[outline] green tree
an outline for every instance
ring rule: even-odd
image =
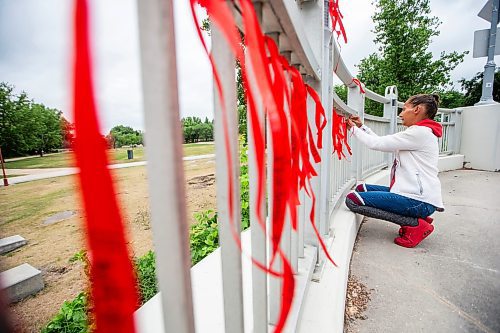
[[[345,85],[341,84],[342,85],[335,85],[334,88],[335,93],[340,97],[340,99],[346,103],[347,103],[347,88]]]
[[[42,158],[44,153],[54,149],[62,147],[63,139],[61,128],[61,118],[62,112],[55,109],[50,109],[41,104],[32,104],[25,114],[29,117],[25,123],[25,127],[24,132],[29,141],[29,149],[32,153],[37,152]]]
[[[483,72],[479,72],[471,79],[467,81],[464,77],[459,81],[461,85],[462,89],[465,93],[463,105],[467,106],[471,106],[480,101],[482,93],[483,76]],[[498,102],[500,102],[500,71],[496,70],[494,77],[493,88],[493,99]]]
[[[463,93],[459,91],[452,89],[451,90],[443,91],[439,91],[437,92],[440,97],[440,103],[439,107],[445,108],[449,108],[451,109],[463,106],[465,105],[465,97]]]
[[[61,129],[61,112],[55,109],[48,108],[41,104],[36,103],[29,99],[26,93],[23,92],[18,95],[13,94],[14,87],[4,82],[0,83],[0,145],[5,157],[11,157],[37,153],[43,156],[43,153],[62,147],[63,137]]]
[[[142,131],[134,130],[131,126],[117,125],[111,129],[109,134],[105,137],[108,143],[108,147],[118,148],[123,146],[127,146],[143,144],[143,135]]]
[[[184,143],[191,143],[201,141],[213,141],[213,121],[211,121],[206,117],[204,122],[198,117],[186,117],[181,119],[182,129],[183,127]]]
[[[445,91],[451,83],[450,73],[463,59],[467,51],[461,53],[455,52],[448,53],[442,52],[436,60],[428,49],[432,37],[440,35],[438,28],[441,23],[437,17],[431,15],[429,0],[374,0],[376,10],[373,17],[376,37],[374,41],[378,46],[378,51],[361,60],[359,66],[359,78],[366,86],[377,93],[382,94],[387,86],[394,85],[398,86],[399,99],[404,100],[414,94],[438,91]],[[369,103],[367,103],[368,113],[372,110]],[[378,115],[382,110],[377,110]]]

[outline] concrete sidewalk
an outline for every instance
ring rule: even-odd
[[[78,168],[74,167],[69,167],[67,168],[57,168],[35,169],[6,169],[7,172],[7,177],[10,185],[32,181],[51,178],[72,175],[78,173]],[[136,162],[113,164],[108,166],[109,169],[119,169],[146,165],[147,161],[140,161]],[[200,155],[188,156],[183,158],[184,161],[191,161],[205,159],[211,159],[215,157],[215,154],[208,154],[204,155]],[[8,176],[10,174],[25,174],[22,176],[18,176],[10,178]],[[3,186],[3,182],[0,182],[0,187]]]
[[[500,332],[500,173],[465,170],[458,170],[440,174],[446,211],[434,214],[435,232],[414,249],[401,248],[392,242],[397,235],[398,226],[384,221],[369,219],[362,225],[358,237],[358,242],[352,257],[350,273],[358,278],[368,289],[372,289],[371,300],[365,313],[367,320],[358,320],[350,326],[348,332],[393,333],[408,332]]]

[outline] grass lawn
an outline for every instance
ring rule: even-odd
[[[8,306],[15,332],[39,332],[57,313],[65,300],[71,300],[83,290],[89,288],[82,262],[70,262],[71,258],[85,247],[84,212],[81,204],[77,176],[67,176],[28,182],[0,188],[0,229],[3,237],[19,234],[28,241],[28,245],[0,257],[1,269],[8,269],[24,263],[30,264],[43,272],[45,288],[35,295]],[[144,165],[135,167],[112,170],[116,195],[125,227],[128,247],[131,255],[138,257],[143,255],[153,247],[149,218],[149,195],[147,181],[147,169]],[[215,208],[215,161],[211,159],[184,161],[188,223],[196,223],[192,214]],[[54,214],[68,211],[74,212],[73,216],[57,223],[45,224],[45,220]]]
[[[52,154],[42,157],[36,156],[16,161],[6,162],[6,169],[21,169],[44,168],[57,168],[74,166],[73,153],[71,152],[64,153]],[[144,147],[133,148],[134,159],[128,161],[127,154],[127,148],[108,149],[109,158],[112,163],[123,163],[141,161],[145,160]],[[215,150],[214,144],[210,143],[203,144],[184,144],[183,146],[184,156],[202,155],[209,154],[213,154]]]
[[[51,154],[43,157],[35,156],[28,158],[5,163],[5,167],[8,169],[45,168],[68,167],[73,165],[72,157],[72,153],[59,153],[57,154]]]

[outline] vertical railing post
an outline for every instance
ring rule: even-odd
[[[264,134],[265,118],[264,112],[261,101],[257,105],[257,111],[260,117],[258,124],[253,124],[251,118],[247,116],[248,150],[249,195],[249,210],[251,230],[252,257],[259,262],[266,264],[267,260],[266,231],[266,205],[265,200],[261,206],[260,216],[264,219],[264,230],[259,224],[256,208],[258,173],[255,152],[255,139],[250,129],[255,125],[261,128]],[[252,278],[253,332],[258,333],[266,333],[268,329],[267,310],[268,312],[267,291],[267,273],[256,265],[252,265]],[[264,172],[264,182],[266,177]]]
[[[462,110],[460,109],[455,109],[454,112],[455,125],[454,128],[454,153],[456,154],[460,154],[461,145],[462,127]]]
[[[252,256],[255,260],[263,264],[267,264],[267,244],[266,233],[268,229],[266,219],[267,213],[265,193],[259,214],[263,218],[264,230],[259,224],[256,209],[258,171],[255,150],[255,139],[251,130],[255,126],[261,127],[262,133],[266,133],[265,129],[266,125],[264,108],[261,99],[255,101],[258,115],[260,116],[258,124],[253,124],[250,117],[247,117],[248,149],[248,157],[250,216]],[[268,277],[265,271],[255,265],[252,265],[252,283],[253,333],[268,333]],[[254,6],[256,13],[261,20],[262,16],[262,2],[254,2]],[[264,169],[263,180],[265,186],[266,183],[266,173]],[[255,77],[254,81],[250,80],[249,84],[255,87]],[[264,193],[266,192],[266,188],[264,188]]]
[[[219,242],[221,246],[221,256],[225,326],[226,332],[244,332],[241,252],[235,238],[240,238],[241,226],[240,216],[239,175],[238,132],[237,109],[237,99],[235,75],[235,59],[221,32],[213,25],[211,29],[212,37],[212,53],[224,93],[224,100],[221,101],[214,82],[214,92],[215,106],[214,110],[215,126],[214,131],[216,155],[216,178],[217,212],[219,235]],[[230,183],[232,183],[232,199],[229,189]],[[224,149],[228,140],[229,150]],[[231,154],[232,159],[228,161],[228,153]],[[223,113],[223,102],[226,114]],[[233,208],[229,207],[232,200]],[[231,208],[233,216],[231,220]]]
[[[282,279],[274,277],[269,277],[269,291],[268,298],[269,304],[269,323],[273,325],[277,324],[279,319],[280,303],[282,292]],[[274,169],[273,162],[273,146],[270,122],[267,120],[267,137],[268,185],[268,204],[269,230],[271,230],[274,222],[272,219],[273,213],[273,199],[274,195],[272,174]],[[285,216],[285,221],[279,245],[288,259],[291,260],[291,235],[290,216],[288,211]],[[259,13],[257,14],[259,18],[264,31],[268,37],[272,38],[278,47],[279,49],[279,33],[275,31],[267,31],[267,27],[262,14],[262,5],[260,2],[255,4]],[[283,267],[282,259],[278,256],[274,260],[273,264],[271,268],[276,271],[282,271]],[[272,243],[268,243],[268,251],[273,251],[274,247]],[[268,255],[268,259],[271,260],[272,255]]]
[[[268,117],[266,117],[266,144],[267,166],[267,212],[268,220],[267,229],[272,231],[273,201],[273,150],[271,128]],[[280,283],[278,278],[272,276],[268,276],[268,287],[269,289],[268,293],[269,315],[269,324],[277,324],[279,315]],[[269,266],[271,262],[272,252],[274,248],[272,242],[268,237],[268,242],[267,249]],[[277,258],[271,268],[276,271],[280,271],[280,260]]]
[[[347,105],[357,112],[357,114],[363,122],[364,116],[365,95],[361,93],[360,89],[357,85],[353,85],[348,87]],[[362,177],[362,152],[361,145],[355,139],[353,142],[352,170],[351,168],[352,176],[355,177],[359,182]]]
[[[310,213],[312,209],[312,199],[306,196],[304,203],[305,215],[304,243],[315,247],[319,249],[319,241],[316,236],[310,222]],[[314,215],[315,219],[312,223],[314,223],[317,229],[321,231],[323,227],[320,223],[325,221],[320,221],[320,207],[321,199],[319,198],[320,194],[320,177],[313,177],[310,181],[312,189],[316,198]],[[315,117],[315,108],[312,102],[312,99],[308,98],[307,109],[307,117],[311,130],[315,131],[316,126],[314,121]],[[319,91],[320,86],[318,81],[310,79],[311,78],[303,74],[304,81],[317,91]],[[321,172],[323,165],[320,163],[316,163],[311,155],[310,161],[319,176]],[[318,262],[322,260],[320,251],[318,257]]]
[[[396,86],[390,86],[385,88],[385,97],[389,99],[390,103],[384,104],[383,114],[384,118],[390,119],[389,127],[387,135],[397,133],[397,125],[398,105],[397,107],[398,99],[398,94]],[[391,166],[394,158],[394,154],[392,153],[386,155],[387,159],[387,166]]]
[[[398,95],[397,90],[395,86],[390,86],[385,89],[385,97],[391,101],[385,105],[384,103],[383,116],[385,118],[390,119],[389,130],[387,134],[392,134],[396,133],[397,129],[397,112],[398,108],[397,105],[398,99]]]
[[[448,127],[452,127],[451,132],[452,133],[448,133],[448,142],[447,146],[448,148],[447,150],[452,154],[456,153],[455,149],[456,143],[456,109],[454,109],[453,112],[448,115],[448,122],[454,124],[452,125],[447,125]]]
[[[323,138],[321,155],[322,165],[320,194],[318,200],[320,207],[320,225],[322,226],[321,233],[325,235],[329,233],[330,189],[331,162],[332,140],[331,134],[332,124],[333,88],[333,75],[329,74],[333,72],[332,60],[332,31],[329,26],[328,1],[324,1],[324,11],[323,66],[324,71],[321,82],[321,99],[327,118],[327,125],[323,132]]]
[[[191,263],[188,240],[188,222],[186,216],[184,166],[182,160],[182,135],[179,111],[176,63],[175,30],[172,0],[154,0],[152,1],[138,1],[138,9],[143,95],[145,117],[148,166],[148,179],[150,194],[152,232],[155,250],[157,278],[161,295],[163,326],[158,332],[194,333],[194,323],[190,271]]]
[[[436,113],[441,116],[440,117],[439,121],[441,124],[443,132],[443,134],[439,140],[439,149],[440,149],[439,153],[443,153],[443,152],[447,151],[447,150],[448,144],[447,139],[448,141],[448,130],[447,125],[443,125],[443,124],[445,121],[446,114],[444,113],[438,113],[440,112]]]

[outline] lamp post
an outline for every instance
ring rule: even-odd
[[[495,52],[496,44],[496,38],[500,0],[492,0],[491,3],[491,25],[489,33],[487,53],[487,62],[484,68],[484,72],[482,90],[482,95],[479,102],[474,105],[482,105],[493,104],[497,103],[493,99],[493,88],[496,65],[494,61]]]
[[[2,168],[3,176],[3,180],[4,186],[9,186],[8,181],[5,170],[4,161],[2,154],[1,147],[0,148],[0,161]]]

